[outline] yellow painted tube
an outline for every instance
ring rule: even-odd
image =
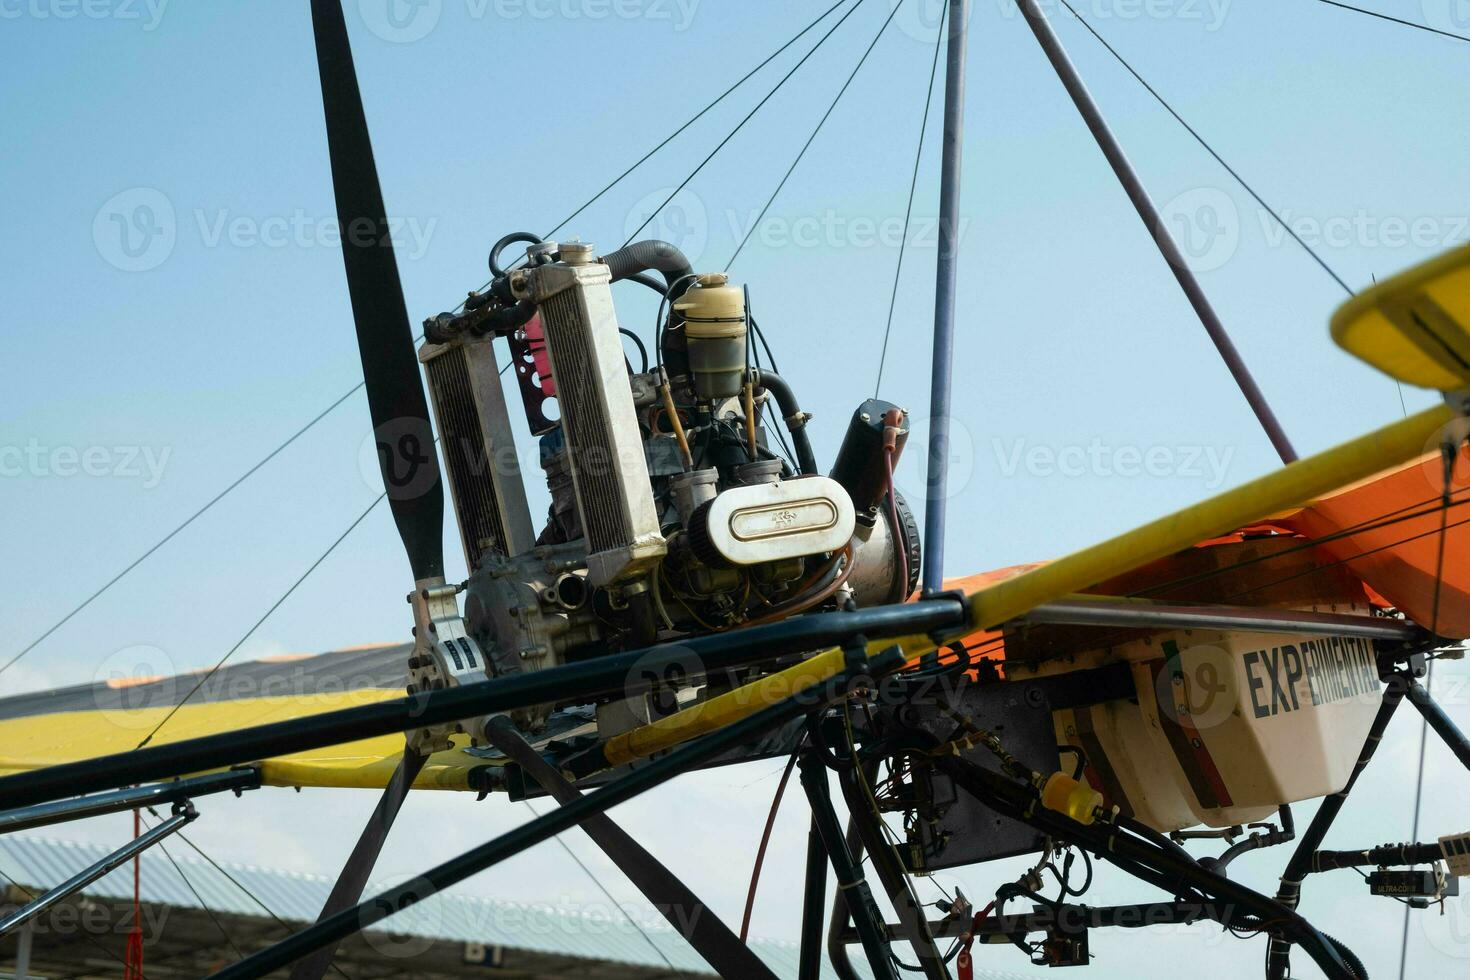
[[[610,766],[622,765],[670,748],[743,719],[773,704],[821,684],[840,673],[845,665],[844,652],[838,648],[831,648],[790,668],[773,674],[647,725],[639,727],[609,739],[603,746],[604,757]],[[870,642],[866,652],[870,658],[897,644],[910,659],[937,649],[928,636],[915,635]]]
[[[973,628],[993,629],[1043,603],[1053,601],[1186,548],[1307,503],[1319,497],[1417,457],[1434,448],[1436,432],[1454,417],[1449,407],[1441,405],[1422,412],[1337,447],[1282,468],[1235,489],[1118,536],[973,593],[969,598]]]

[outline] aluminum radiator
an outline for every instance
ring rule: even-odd
[[[526,277],[531,297],[536,301],[547,346],[581,524],[587,542],[589,582],[595,586],[639,578],[665,554],[666,546],[659,524],[610,289],[610,271],[600,263],[574,264],[559,263],[528,270]]]

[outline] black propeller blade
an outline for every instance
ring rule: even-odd
[[[430,420],[365,117],[340,0],[313,0],[311,9],[323,99],[333,185],[347,281],[384,485],[417,582],[442,575],[444,498]]]
[[[417,584],[442,584],[444,499],[430,420],[353,61],[340,0],[312,0],[312,18],[323,99],[331,169],[345,270],[384,487]],[[426,759],[406,745],[404,754],[325,903],[322,918],[357,904],[402,802]],[[320,980],[329,968],[335,948],[325,948],[295,964],[290,980]]]

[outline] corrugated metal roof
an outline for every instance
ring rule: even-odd
[[[649,947],[651,941],[678,971],[708,972],[707,966],[680,935],[664,924],[641,923],[646,939],[627,919],[450,893],[436,895],[395,915],[386,933],[476,943],[660,968],[664,960]],[[201,898],[213,911],[245,916],[263,916],[268,913],[215,867],[180,853],[180,846],[169,850],[187,877],[187,884],[163,854],[155,849],[142,855],[141,889],[144,902],[199,909]],[[33,890],[49,888],[107,855],[105,846],[21,835],[0,836],[0,873]],[[289,871],[220,863],[225,870],[277,916],[288,921],[314,921],[332,885],[328,878]],[[797,972],[797,945],[785,942],[755,939],[751,945],[779,976],[794,977]],[[130,863],[85,888],[85,894],[113,901],[132,898],[132,872]],[[978,970],[976,975],[993,980],[1023,980],[1015,975]],[[402,883],[397,879],[370,883],[368,895]],[[869,976],[855,951],[854,964],[864,978]],[[824,978],[836,976],[824,962]]]

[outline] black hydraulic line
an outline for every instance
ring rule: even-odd
[[[816,823],[814,818],[808,834],[806,857],[798,972],[798,980],[820,980],[822,944],[827,885],[827,858]]]
[[[753,386],[767,390],[775,399],[786,426],[791,435],[798,468],[802,474],[811,475],[819,472],[806,427],[808,416],[801,409],[794,391],[788,383],[772,370],[753,369]]]
[[[667,671],[714,672],[762,662],[783,655],[838,645],[859,633],[874,638],[952,631],[966,626],[968,612],[959,598],[941,597],[931,600],[866,610],[807,615],[776,623],[720,633],[468,685],[231,731],[0,777],[0,799],[13,806],[26,806],[71,796],[256,761],[278,755],[442,724],[499,711],[562,701],[578,703],[605,693],[638,691],[652,687]]]
[[[1381,697],[1380,705],[1348,781],[1341,790],[1324,798],[1313,819],[1301,836],[1296,849],[1281,876],[1281,881],[1275,900],[1286,908],[1294,910],[1298,907],[1303,880],[1312,869],[1312,860],[1358,779],[1379,747],[1388,724],[1404,697],[1408,680],[1402,673],[1390,676]],[[1273,935],[1269,940],[1266,959],[1266,977],[1270,980],[1283,980],[1289,967],[1290,943]]]
[[[1470,743],[1454,722],[1433,699],[1425,688],[1411,677],[1407,683],[1406,697],[1421,714],[1426,722],[1451,750],[1459,762],[1470,770]]]
[[[501,266],[500,261],[501,252],[510,245],[516,243],[541,244],[543,239],[533,233],[521,231],[508,233],[496,241],[489,251],[487,263],[492,276],[498,278],[504,276],[507,270]]]
[[[195,810],[186,807],[158,825],[143,833],[116,850],[0,919],[0,937],[24,924],[54,905],[117,868],[138,854],[176,832],[197,817]]]
[[[1138,820],[1120,815],[1115,820],[1116,825],[1138,836],[1150,841],[1181,858],[1192,862],[1196,860],[1182,845],[1157,830]]]
[[[1207,899],[1221,899],[1220,916],[1229,926],[1249,917],[1251,928],[1259,922],[1270,922],[1271,928],[1288,934],[1306,949],[1326,975],[1333,980],[1357,980],[1334,945],[1292,909],[1264,895],[1221,876],[1152,843],[1101,824],[1086,826],[1039,805],[1031,788],[981,766],[955,758],[943,758],[936,761],[939,770],[954,779],[958,786],[998,812],[1031,825],[1057,840],[1082,846],[1100,857],[1150,881],[1177,894],[1191,889]]]
[[[1356,867],[1373,867],[1410,866],[1434,863],[1445,858],[1439,842],[1388,844],[1362,850],[1317,851],[1312,857],[1311,868],[1313,873]]]
[[[0,835],[8,833],[165,803],[172,803],[229,790],[237,794],[261,787],[260,770],[255,767],[243,767],[222,772],[58,801],[0,812]]]
[[[1217,905],[1195,902],[1145,902],[1103,907],[1064,904],[1054,908],[1039,906],[1031,913],[989,916],[977,926],[969,916],[951,917],[931,922],[928,928],[938,938],[958,938],[968,933],[978,937],[1017,936],[1046,931],[1060,925],[1069,928],[1145,928],[1162,925],[1191,924],[1201,921],[1220,921],[1225,912]],[[904,935],[902,926],[892,923],[885,925],[885,937],[898,941]],[[841,935],[845,942],[857,942],[856,932],[847,928]]]
[[[837,880],[839,893],[844,896],[846,908],[856,928],[874,976],[880,980],[897,980],[891,961],[888,943],[882,932],[882,921],[872,894],[860,866],[849,849],[842,829],[832,805],[828,771],[821,759],[814,751],[803,752],[800,762],[800,778],[811,805],[814,825],[820,837]]]
[[[735,976],[775,980],[775,974],[702,902],[694,892],[603,812],[587,818],[580,827],[588,835],[719,976]],[[509,719],[502,715],[486,724],[486,738],[516,764],[562,806],[567,806],[584,795],[528,744]]]
[[[602,788],[554,810],[434,868],[351,909],[342,912],[215,974],[230,980],[262,977],[317,949],[365,929],[465,879],[612,808],[772,729],[819,708],[824,701],[805,690],[634,770]],[[875,677],[899,669],[906,659],[896,648],[874,658],[866,665]],[[870,684],[871,678],[858,678],[845,672],[822,686],[821,699],[841,697],[855,679]]]
[[[969,23],[969,0],[949,0],[940,189],[934,325],[933,329],[925,508],[924,550],[921,579],[924,592],[933,594],[943,588],[944,549],[954,344],[954,327],[960,219],[960,178],[963,148],[963,123],[967,35]]]
[[[1283,805],[1280,809],[1281,827],[1253,834],[1229,847],[1216,858],[1202,858],[1200,863],[1221,875],[1226,874],[1228,866],[1240,856],[1251,851],[1287,843],[1295,840],[1295,830],[1289,805]]]
[[[1036,0],[1018,0],[1020,10],[1083,119],[1218,351],[1283,463],[1295,462],[1297,454],[1167,227],[1138,175],[1115,137]]]

